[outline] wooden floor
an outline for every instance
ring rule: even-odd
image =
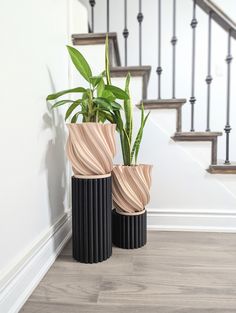
[[[148,243],[145,247],[135,250],[125,250],[114,248],[112,257],[103,263],[90,265],[81,264],[74,261],[71,256],[71,241],[66,247],[34,292],[20,312],[31,313],[140,313],[236,313],[236,234],[176,232],[148,232]]]

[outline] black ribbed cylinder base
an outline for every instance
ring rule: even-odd
[[[84,263],[95,263],[103,261],[110,257],[112,253],[112,238],[111,223],[112,201],[112,183],[111,176],[102,178],[92,179],[94,178],[89,179],[79,178],[72,176],[72,234],[73,258],[78,261]]]
[[[137,215],[124,215],[117,213],[115,209],[112,212],[112,238],[113,244],[120,248],[129,249],[139,248],[145,245],[147,240],[147,214],[146,210],[143,214]]]

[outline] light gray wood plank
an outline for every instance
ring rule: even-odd
[[[129,250],[113,247],[113,257],[106,261],[96,264],[83,264],[75,262],[71,256],[71,241],[67,245],[63,251],[22,309],[20,313],[88,313],[92,312],[115,313],[119,312],[126,313],[152,312],[159,313],[229,313],[236,312],[236,251],[235,246],[236,234],[176,232],[148,232],[148,244],[140,249]]]
[[[115,306],[108,304],[87,304],[73,305],[53,304],[28,302],[25,306],[20,313],[96,313],[143,313],[145,312],[150,313],[235,313],[235,309],[231,309],[226,306],[222,312],[222,309],[215,306],[212,308],[207,309],[203,307],[196,309],[189,307],[185,307],[179,308],[168,306],[144,305],[125,305],[119,304]]]
[[[100,288],[102,277],[101,275],[95,275],[89,276],[86,272],[82,273],[70,273],[66,272],[54,273],[49,271],[30,297],[30,301],[38,302],[59,303],[68,304],[91,303],[96,303],[98,296]]]

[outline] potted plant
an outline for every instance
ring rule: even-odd
[[[120,110],[121,106],[116,101],[116,99],[129,99],[127,93],[115,86],[111,85],[109,75],[105,75],[109,66],[108,51],[108,38],[106,41],[106,70],[101,74],[97,76],[93,76],[91,69],[86,60],[80,52],[73,47],[67,46],[69,54],[74,65],[80,74],[87,82],[88,87],[78,87],[48,95],[47,100],[55,100],[67,94],[80,94],[79,98],[75,100],[67,99],[60,100],[53,104],[52,109],[69,104],[68,108],[65,115],[65,120],[70,119],[70,123],[67,124],[69,135],[66,149],[68,158],[70,161],[75,175],[103,175],[111,172],[113,165],[113,158],[115,154],[115,124],[103,123],[108,120],[106,116],[112,111]],[[82,117],[82,123],[76,123],[81,115]]]
[[[133,139],[133,109],[130,97],[129,99],[125,99],[123,105],[124,114],[122,115],[120,111],[114,111],[110,120],[117,124],[117,130],[119,133],[123,160],[123,164],[114,166],[112,173],[113,185],[112,183],[113,203],[114,209],[112,214],[113,230],[113,243],[117,246],[123,248],[138,248],[146,244],[147,220],[147,215],[145,207],[149,201],[150,197],[151,175],[152,165],[144,164],[138,164],[137,161],[144,130],[150,111],[145,117],[143,104],[141,107],[141,123],[134,142]],[[129,94],[130,75],[128,74],[126,81],[125,92]]]
[[[67,125],[69,132],[66,148],[67,155],[72,167],[74,174],[72,178],[72,217],[73,257],[80,262],[91,263],[102,261],[110,257],[112,251],[111,216],[112,203],[111,186],[111,173],[113,166],[113,159],[116,150],[115,141],[115,131],[116,125],[104,122],[109,121],[108,116],[121,109],[121,105],[116,102],[117,99],[128,99],[129,95],[126,92],[110,83],[108,49],[108,38],[106,44],[105,64],[106,68],[103,73],[97,76],[93,76],[92,71],[88,63],[81,53],[73,47],[67,46],[70,57],[79,74],[84,78],[87,83],[87,87],[79,87],[50,94],[46,99],[52,101],[69,94],[79,95],[78,99],[63,99],[56,102],[52,105],[52,109],[67,105],[69,106],[65,114],[65,120],[71,120]],[[80,117],[83,118],[78,122]]]

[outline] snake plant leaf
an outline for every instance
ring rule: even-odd
[[[120,88],[112,85],[105,85],[105,90],[111,91],[113,93],[117,100],[118,99],[127,100],[129,99],[129,95],[124,91]]]
[[[143,130],[145,126],[147,120],[149,116],[150,112],[146,115],[146,116],[143,123],[141,130],[141,132],[139,136],[139,143],[136,148],[135,153],[135,164],[137,164],[138,153],[139,153],[141,141],[142,141],[143,134]]]
[[[150,114],[150,111],[145,117],[144,114],[144,107],[142,103],[141,111],[142,109],[141,116],[141,122],[140,127],[135,140],[131,153],[131,163],[133,159],[134,156],[135,158],[135,164],[137,164],[138,153],[139,153],[141,141],[142,141],[143,133],[144,128],[147,120]]]
[[[124,161],[124,165],[131,165],[131,147],[129,138],[127,133],[125,129],[123,129],[124,139],[124,154],[125,158]]]
[[[108,34],[106,34],[105,49],[105,73],[106,77],[107,85],[111,85],[110,70],[109,52],[109,41]]]
[[[56,108],[65,104],[75,102],[71,100],[61,100],[57,102],[53,105],[52,105],[51,109],[52,109]]]
[[[46,99],[47,100],[54,100],[63,95],[70,93],[82,93],[86,91],[86,89],[81,87],[77,87],[79,88],[76,88],[65,90],[52,94],[48,95]]]
[[[92,72],[90,67],[86,60],[83,56],[78,50],[73,47],[69,46],[67,46],[68,51],[72,61],[76,68],[83,77],[89,82],[90,82],[90,78],[92,77]]]
[[[126,121],[126,125],[125,126],[126,132],[129,138],[130,142],[132,141],[133,123],[133,115],[132,113],[133,109],[130,97],[130,93],[129,89],[130,79],[131,76],[129,72],[126,78],[125,85],[125,92],[129,95],[129,99],[125,100],[124,101],[124,109]]]
[[[65,122],[74,110],[76,108],[81,104],[82,100],[83,99],[79,99],[79,100],[74,101],[72,105],[71,103],[71,105],[66,112],[65,118]]]

